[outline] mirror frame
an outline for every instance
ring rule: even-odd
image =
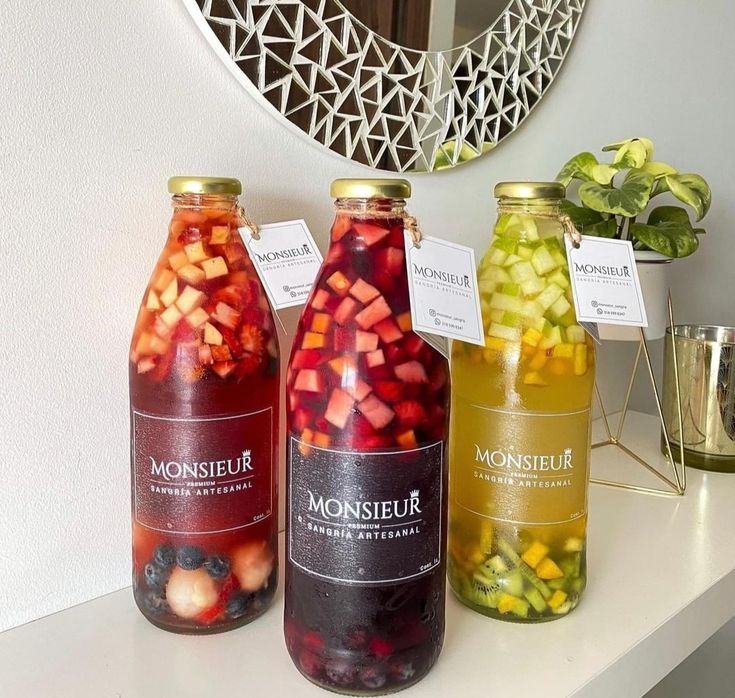
[[[182,0],[202,32],[240,83],[262,99],[292,127],[334,152],[375,169],[397,172],[428,172],[452,167],[484,154],[517,129],[540,100],[560,70],[579,24],[587,0],[511,0],[498,19],[472,42],[445,51],[427,52],[400,47],[370,30],[334,0],[187,0]],[[275,28],[292,36],[287,41],[268,34]],[[316,59],[304,54],[316,51]]]

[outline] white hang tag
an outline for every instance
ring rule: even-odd
[[[275,311],[304,304],[308,298],[322,263],[322,256],[304,220],[296,220],[269,224],[259,226],[260,235],[258,240],[252,237],[252,231],[247,227],[239,228],[240,234],[249,252],[250,257],[264,287],[271,305]]]
[[[642,327],[647,327],[648,323],[631,241],[609,239],[582,235],[579,247],[575,247],[569,239],[565,237],[576,317],[579,323],[595,323]]]
[[[484,346],[485,342],[476,275],[474,252],[472,248],[433,237],[422,236],[420,246],[416,246],[408,232],[404,232],[412,324],[417,333],[427,333]]]
[[[445,337],[438,335],[418,331],[415,333],[428,344],[441,354],[443,356],[448,359],[450,358],[449,344],[449,340]]]
[[[599,329],[596,323],[586,322],[579,322],[580,326],[590,335],[597,344],[601,344]]]

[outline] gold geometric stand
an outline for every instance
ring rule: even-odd
[[[666,488],[648,487],[610,480],[590,478],[591,483],[649,494],[669,496],[682,496],[686,489],[686,468],[683,444],[680,442],[680,467],[674,460],[670,445],[669,433],[664,419],[662,403],[652,365],[649,349],[643,328],[639,328],[639,344],[629,381],[624,403],[617,427],[614,434],[597,383],[595,389],[607,437],[605,440],[592,444],[592,449],[611,447],[618,449],[627,457],[638,463],[662,481]],[[671,472],[671,476],[667,475],[623,443],[623,432],[632,391],[642,354],[645,358],[651,384],[655,398],[665,444],[667,464]],[[670,333],[676,391],[679,434],[683,433],[681,399],[676,348],[673,329]],[[671,296],[669,292],[668,301],[669,324],[672,329],[674,325]]]

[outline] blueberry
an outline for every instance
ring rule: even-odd
[[[189,545],[185,545],[178,549],[176,558],[177,564],[182,568],[186,570],[195,570],[202,566],[204,562],[204,555],[200,548]]]
[[[154,552],[154,560],[162,569],[167,569],[173,566],[176,561],[176,552],[173,545],[166,543],[157,546]]]
[[[391,664],[390,671],[392,677],[399,681],[405,681],[413,677],[416,672],[412,662],[402,662],[396,661]]]
[[[325,672],[330,681],[339,686],[344,686],[353,682],[356,674],[356,669],[351,662],[344,658],[335,658],[328,661],[325,666]]]
[[[229,617],[236,619],[244,616],[252,604],[253,594],[236,593],[226,602],[226,611]]]
[[[152,563],[147,563],[144,568],[144,577],[148,586],[154,588],[162,588],[166,582],[167,576],[164,570],[156,564]]]
[[[144,606],[152,615],[157,616],[165,614],[169,611],[164,592],[158,591],[154,591],[145,595],[144,600]]]
[[[204,561],[204,568],[211,577],[215,579],[224,579],[229,573],[231,568],[229,560],[225,557],[216,555],[208,558]]]
[[[360,680],[366,688],[373,690],[381,688],[386,682],[387,678],[385,673],[381,667],[374,665],[364,667],[360,672]]]

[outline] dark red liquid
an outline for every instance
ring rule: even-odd
[[[133,336],[129,373],[133,439],[137,437],[138,459],[133,458],[133,591],[138,607],[151,622],[166,629],[186,633],[211,633],[243,625],[264,611],[275,593],[277,570],[277,483],[279,379],[277,338],[266,297],[237,232],[236,209],[181,209],[175,210],[170,236],[146,292]],[[197,460],[229,459],[234,474],[214,477],[204,471],[182,478],[177,465],[151,473],[150,462]],[[185,245],[199,242],[207,260],[220,258],[204,277],[197,270],[207,266],[206,260],[195,261],[183,275],[171,267],[181,263]],[[171,326],[161,319],[174,291],[184,310],[164,316]],[[152,487],[189,492],[189,496],[151,494]],[[231,418],[255,412],[260,428],[252,434],[250,417]],[[241,490],[239,495],[217,494],[227,486]],[[252,470],[246,468],[245,448],[253,455]],[[217,417],[223,420],[177,421],[173,419]]]
[[[393,454],[392,468],[410,461],[421,447],[446,441],[449,373],[445,359],[411,331],[402,218],[395,215],[373,216],[339,213],[333,227],[331,247],[299,323],[292,350],[287,383],[287,414],[289,434],[298,440],[298,468],[318,468],[314,453],[321,450]],[[367,585],[337,583],[307,572],[291,562],[291,546],[286,549],[285,633],[288,650],[298,669],[312,681],[330,690],[350,694],[383,694],[410,686],[426,674],[440,654],[444,633],[446,469],[440,466],[435,483],[442,483],[441,505],[432,526],[441,527],[441,552],[437,554],[437,565],[430,571],[399,582]],[[291,488],[296,478],[291,471]]]

